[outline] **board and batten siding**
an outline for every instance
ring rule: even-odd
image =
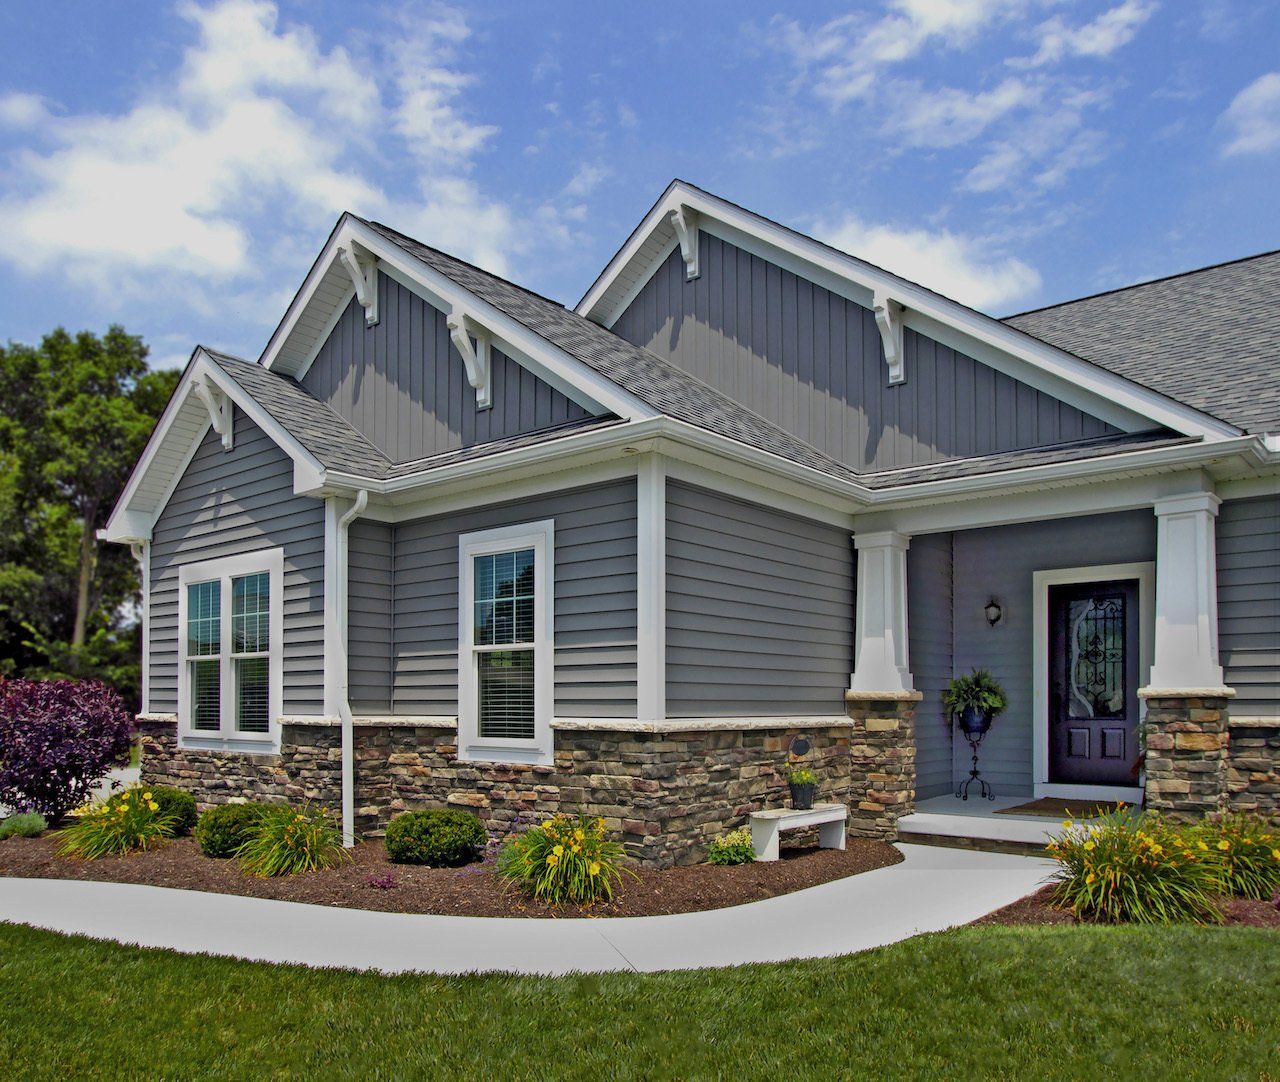
[[[561,717],[636,717],[637,567],[636,481],[629,479],[459,513],[398,524],[393,531],[391,706],[396,714],[457,715],[458,645],[458,542],[459,534],[552,518],[555,532],[555,712]]]
[[[907,554],[908,624],[910,665],[915,687],[924,696],[916,708],[916,792],[919,799],[942,795],[953,791],[951,724],[941,705],[941,697],[954,673],[954,637],[952,623],[953,562],[951,533],[912,537]]]
[[[179,654],[178,577],[181,565],[279,547],[284,549],[283,676],[283,707],[285,714],[319,714],[323,711],[324,557],[324,504],[318,499],[293,495],[293,465],[286,453],[237,409],[234,417],[234,450],[225,451],[219,436],[209,429],[156,523],[151,544],[150,642],[150,708],[156,712],[176,713]]]
[[[1280,717],[1280,494],[1256,498],[1223,502],[1219,509],[1216,528],[1218,585],[1219,648],[1226,684],[1237,691],[1229,712],[1239,716]]]
[[[1032,792],[1034,662],[1033,653],[1033,575],[1035,571],[1154,561],[1156,553],[1156,517],[1149,509],[956,532],[953,536],[953,665],[957,675],[976,669],[989,669],[1008,695],[1008,710],[995,720],[981,747],[980,769],[1003,796]],[[955,776],[967,776],[969,751],[963,739],[953,741]],[[994,596],[1004,611],[996,627],[988,626],[983,607]]]
[[[328,404],[397,463],[536,431],[588,416],[587,411],[496,349],[491,351],[492,407],[478,411],[462,358],[450,338],[445,314],[383,273],[378,275],[380,322],[367,328],[364,310],[353,297],[300,383],[308,392]]]
[[[689,283],[678,248],[672,253],[613,325],[614,332],[678,365],[792,433],[856,469],[882,470],[1088,438],[1118,431],[1106,423],[909,329],[905,333],[906,383],[889,387],[879,331],[870,310],[701,230],[699,237],[700,277]]]
[[[853,550],[849,532],[681,483],[667,483],[666,637],[667,713],[673,717],[778,716],[843,716],[853,652]]]

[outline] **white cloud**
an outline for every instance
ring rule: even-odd
[[[1037,53],[1031,58],[1010,62],[1018,66],[1034,67],[1057,62],[1069,57],[1081,57],[1098,59],[1108,57],[1131,41],[1157,8],[1156,0],[1125,0],[1118,5],[1104,12],[1093,20],[1078,27],[1069,27],[1061,17],[1055,17],[1042,24],[1037,30],[1039,45]]]
[[[34,94],[14,92],[0,95],[0,127],[16,129],[33,128],[50,118],[42,98]]]
[[[959,145],[977,137],[998,120],[1012,112],[1035,104],[1041,96],[1036,88],[1016,79],[1009,79],[989,91],[972,93],[954,88],[929,91],[916,84],[901,84],[894,93],[897,103],[886,129],[887,134],[908,146],[923,147],[946,147]]]
[[[1261,76],[1238,93],[1222,116],[1220,123],[1229,132],[1229,141],[1223,150],[1224,155],[1229,156],[1273,151],[1280,147],[1280,72],[1271,72]]]
[[[873,20],[860,13],[841,16],[817,26],[805,27],[793,20],[775,16],[767,31],[773,43],[813,78],[815,93],[836,105],[865,97],[873,91],[878,71],[910,59],[932,44],[948,50],[969,45],[985,27],[1036,4],[1038,0],[892,0],[885,15]]]
[[[836,221],[814,225],[815,236],[835,247],[972,307],[989,311],[1024,299],[1038,290],[1042,280],[1035,268],[1016,258],[1001,252],[988,240],[944,230],[936,232],[866,222],[853,214]]]
[[[584,198],[590,195],[598,186],[602,182],[609,177],[611,172],[609,168],[600,163],[582,163],[564,189],[564,194],[573,198]]]
[[[306,26],[281,26],[275,5],[264,0],[220,0],[203,6],[184,1],[177,9],[195,33],[176,70],[121,113],[46,117],[0,180],[0,210],[10,222],[12,242],[2,254],[30,273],[61,272],[106,294],[165,295],[166,302],[205,312],[265,293],[249,284],[269,278],[272,293],[298,270],[300,237],[312,243],[344,208],[426,230],[425,238],[501,270],[513,231],[509,208],[484,197],[467,173],[497,129],[466,120],[457,101],[469,80],[452,65],[456,48],[469,32],[461,15],[441,7],[393,35],[384,55],[357,58],[341,45],[326,49]],[[396,198],[384,187],[380,139],[389,114],[392,130],[412,156],[419,190]],[[5,111],[32,115],[29,103]]]

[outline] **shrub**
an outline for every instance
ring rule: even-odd
[[[536,898],[554,904],[568,903],[583,904],[612,899],[614,886],[619,882],[624,871],[620,864],[624,855],[623,846],[606,838],[604,819],[558,814],[540,825],[529,829],[504,845],[499,854],[498,871],[503,878],[522,887]]]
[[[44,816],[38,813],[17,813],[0,822],[0,840],[12,837],[34,838],[42,834],[47,828],[48,824]]]
[[[486,834],[478,819],[470,813],[451,809],[407,812],[393,818],[387,828],[384,843],[388,858],[393,862],[437,866],[457,866],[476,860],[486,844]]]
[[[1056,894],[1059,902],[1068,905],[1079,919],[1150,924],[1188,920],[1201,922],[1221,920],[1212,900],[1218,889],[1218,861],[1154,814],[1131,812],[1122,808],[1080,825],[1065,820],[1063,832],[1050,841],[1047,852],[1059,863]]]
[[[173,819],[173,836],[184,836],[190,834],[199,819],[195,798],[185,791],[170,786],[154,786],[151,790],[154,801],[159,804],[161,814],[169,816]]]
[[[140,785],[129,788],[105,801],[74,811],[72,824],[59,832],[58,855],[92,859],[154,848],[172,837],[173,818],[163,813],[151,790]]]
[[[206,856],[216,858],[228,858],[234,856],[238,850],[256,831],[263,816],[272,810],[272,806],[258,803],[223,804],[210,809],[200,815],[194,831],[195,838],[202,853]]]
[[[1280,831],[1258,816],[1236,812],[1208,817],[1200,824],[1185,831],[1189,841],[1201,851],[1217,858],[1222,893],[1245,898],[1267,900],[1280,888]]]
[[[755,855],[750,827],[743,827],[723,835],[717,836],[710,844],[707,863],[715,865],[735,865],[754,862]]]
[[[0,679],[0,802],[21,811],[36,811],[53,822],[71,809],[85,804],[112,766],[128,753],[133,732],[132,718],[118,692],[98,681]]]
[[[237,851],[243,871],[261,877],[275,877],[330,868],[349,856],[341,843],[341,833],[326,810],[308,805],[298,808],[287,806],[273,808],[259,818],[257,826]]]

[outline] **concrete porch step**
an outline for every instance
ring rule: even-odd
[[[1043,855],[1044,848],[1050,837],[1061,830],[1060,821],[992,814],[976,815],[921,811],[903,817],[898,821],[899,839],[904,842],[995,852],[1005,852],[1029,855]]]

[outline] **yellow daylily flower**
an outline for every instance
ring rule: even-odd
[[[1083,846],[1085,851],[1091,851],[1096,848],[1096,844],[1091,840],[1085,842]]]
[[[1230,849],[1230,843],[1225,839],[1218,841],[1217,848],[1221,851],[1226,851]]]
[[[559,858],[555,853],[547,855],[546,862],[549,866],[554,867],[558,864]]]
[[[1086,884],[1091,884],[1096,880],[1096,875],[1091,871],[1086,877]]]
[[[159,804],[154,801],[150,801],[148,806],[150,811],[154,812],[159,810]]]
[[[149,801],[153,800],[153,796],[152,792],[148,791],[143,793],[143,799]]]
[[[554,855],[558,857],[563,854],[564,848],[562,844],[558,844],[554,846],[552,851]]]
[[[594,861],[589,864],[588,871],[591,876],[595,876],[599,874],[600,870],[600,866],[599,862]]]

